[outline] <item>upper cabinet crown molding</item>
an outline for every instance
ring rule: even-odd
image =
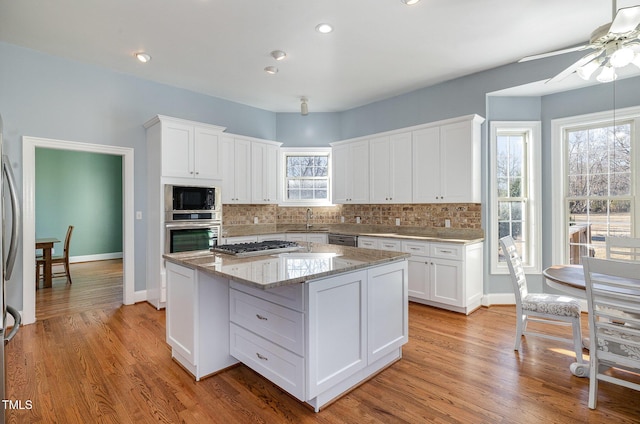
[[[226,127],[210,124],[187,120],[179,118],[171,117],[163,115],[157,115],[148,121],[143,125],[146,130],[147,129],[160,122],[172,122],[182,124],[184,125],[197,126],[201,128],[207,128],[211,130],[222,132],[226,130]]]

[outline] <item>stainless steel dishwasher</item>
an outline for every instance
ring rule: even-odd
[[[329,233],[328,236],[328,243],[330,244],[346,246],[357,247],[357,241],[358,237],[357,235],[353,235],[333,234]]]

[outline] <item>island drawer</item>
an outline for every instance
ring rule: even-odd
[[[248,331],[241,327],[230,323],[230,354],[241,362],[302,401],[305,401],[304,390],[305,383],[304,378],[305,374],[303,357],[297,355]]]
[[[245,284],[234,281],[230,281],[230,287],[243,292],[269,301],[298,311],[304,311],[304,305],[303,296],[304,284],[295,284],[266,289],[255,288]]]
[[[304,351],[304,317],[303,313],[292,310],[231,288],[230,293],[230,320],[252,332],[295,353],[302,355]]]

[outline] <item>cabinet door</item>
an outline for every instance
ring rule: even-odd
[[[193,365],[195,365],[195,317],[197,313],[196,285],[194,270],[168,262],[166,268],[168,286],[167,288],[166,325],[167,342],[172,348],[175,351]]]
[[[389,155],[391,176],[390,179],[391,182],[389,196],[391,203],[408,203],[412,201],[412,133],[393,134],[390,138],[390,144]]]
[[[412,139],[413,156],[412,161],[412,182],[413,202],[418,203],[434,203],[441,202],[440,185],[440,169],[441,165],[440,152],[440,131],[439,127],[432,127],[412,132]]]
[[[220,140],[220,145],[222,161],[221,167],[222,169],[222,200],[223,204],[235,203],[235,143],[234,139],[232,137],[222,136]]]
[[[307,364],[309,364],[307,398],[312,399],[367,366],[367,271],[360,271],[333,276],[325,280],[316,280],[307,285],[308,291],[308,353]]]
[[[162,175],[170,177],[181,177],[194,178],[194,166],[193,162],[194,154],[194,126],[162,121]]]
[[[362,237],[358,237],[358,247],[363,248],[374,249],[378,249],[379,247],[379,243],[377,238]]]
[[[235,197],[234,203],[239,203],[246,204],[251,203],[251,148],[251,142],[247,140],[235,139],[234,148],[235,152],[234,163],[234,178],[235,182],[234,199]]]
[[[265,154],[265,160],[263,166],[264,197],[265,197],[267,203],[277,203],[277,187],[278,159],[278,147],[267,144]]]
[[[365,140],[366,141],[356,142],[350,145],[349,177],[352,182],[351,188],[350,203],[369,203],[369,142]]]
[[[252,176],[251,193],[252,203],[259,204],[277,203],[277,147],[263,143],[255,142],[251,142],[251,166]]]
[[[348,176],[349,150],[347,145],[332,147],[332,172],[333,176],[332,181],[332,192],[333,202],[341,204],[348,202],[349,194],[347,190],[349,185]]]
[[[287,241],[306,242],[307,238],[305,233],[287,233],[286,235],[286,239]]]
[[[196,178],[215,179],[222,179],[222,168],[221,170],[222,159],[220,149],[219,133],[208,129],[195,127],[194,140],[194,174]]]
[[[462,262],[444,259],[430,258],[431,268],[431,292],[430,299],[437,302],[454,306],[464,306],[465,300],[463,296]]]
[[[370,364],[402,346],[408,341],[408,299],[407,276],[407,263],[403,261],[391,265],[369,269],[368,274],[367,294],[368,298],[368,363]]]
[[[415,256],[411,256],[408,260],[408,292],[409,296],[420,299],[426,300],[430,300],[430,286],[431,282],[430,267],[427,257]]]
[[[480,182],[474,182],[474,169],[478,169],[478,164],[473,162],[481,158],[473,158],[473,121],[467,121],[440,126],[440,162],[446,165],[441,168],[441,198],[445,202],[479,202],[480,198],[474,198],[473,187]],[[478,173],[477,179],[481,178]]]
[[[370,199],[371,203],[391,203],[391,196],[393,180],[393,175],[390,157],[390,141],[389,137],[378,137],[370,140],[369,144],[370,154]]]

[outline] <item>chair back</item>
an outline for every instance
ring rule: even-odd
[[[640,366],[640,359],[637,354],[640,350],[640,263],[623,262],[614,260],[588,258],[583,259],[589,317],[589,324],[591,343],[591,352],[597,354],[598,358],[621,366],[634,367]]]
[[[621,261],[640,262],[640,238],[620,237],[606,237],[605,241],[606,247],[606,259],[612,259]]]
[[[500,239],[499,241],[502,248],[503,252],[507,259],[507,263],[514,288],[514,293],[516,297],[516,304],[521,305],[523,298],[527,296],[528,292],[526,278],[522,261],[511,234]]]
[[[65,238],[63,250],[63,254],[65,258],[69,256],[69,252],[70,242],[74,226],[70,225],[68,228]]]

